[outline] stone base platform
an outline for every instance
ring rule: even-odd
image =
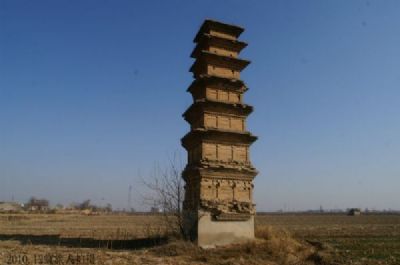
[[[240,243],[246,242],[254,239],[254,216],[249,216],[248,220],[216,220],[212,217],[210,213],[205,212],[199,213],[198,217],[197,228],[195,223],[193,224],[197,229],[197,238],[194,239],[198,246],[205,248],[212,248],[218,246]],[[192,219],[193,223],[195,221]]]

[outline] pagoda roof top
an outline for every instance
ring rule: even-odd
[[[214,45],[218,47],[227,47],[233,51],[239,52],[248,45],[246,42],[224,38],[205,33],[206,34],[203,34],[195,48],[193,50],[191,54],[191,58],[196,58],[199,52],[201,51],[205,44]]]
[[[251,62],[248,60],[243,59],[239,58],[236,58],[228,56],[217,54],[204,50],[202,50],[199,54],[199,56],[195,62],[194,62],[190,68],[189,72],[194,72],[196,65],[197,64],[201,61],[206,60],[211,63],[212,62],[218,62],[224,65],[229,66],[234,69],[236,69],[240,71],[244,69]]]
[[[237,38],[244,30],[245,29],[241,27],[236,25],[230,24],[225,23],[214,20],[208,19],[206,19],[203,23],[195,37],[193,41],[198,42],[203,34],[212,29],[226,33],[227,33],[231,34]]]

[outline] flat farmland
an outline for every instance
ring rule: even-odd
[[[82,238],[105,239],[131,239],[144,238],[159,235],[164,232],[163,221],[162,216],[152,215],[95,215],[73,214],[16,214],[12,215],[0,215],[0,234],[5,235],[31,235],[35,236],[46,235],[54,235],[63,238]]]
[[[382,215],[384,214],[354,216],[340,215],[316,214],[284,214],[280,215],[270,215],[260,216],[256,219],[258,227],[266,226],[281,227],[289,231],[296,238],[306,240],[314,244],[321,244],[331,250],[340,264],[346,264],[351,262],[361,264],[400,264],[400,215]]]
[[[400,264],[400,215],[368,215],[354,216],[323,214],[274,214],[258,215],[256,219],[256,233],[258,237],[267,238],[266,245],[248,245],[232,251],[227,249],[201,250],[192,245],[178,242],[170,243],[164,242],[165,227],[162,216],[148,215],[92,215],[70,214],[0,214],[0,264],[57,264],[56,262],[44,263],[34,259],[42,255],[58,253],[65,258],[72,253],[96,256],[95,263],[74,263],[78,264],[364,264]],[[25,255],[29,262],[13,262]],[[10,260],[11,255],[17,255],[14,260]]]

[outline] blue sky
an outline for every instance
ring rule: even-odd
[[[148,176],[155,163],[165,164],[171,153],[177,152],[186,157],[179,139],[190,129],[181,115],[191,103],[191,97],[185,90],[193,79],[188,70],[193,60],[189,56],[194,46],[192,40],[205,17],[241,25],[247,29],[240,38],[250,44],[241,55],[252,62],[241,76],[250,88],[244,98],[256,109],[249,119],[249,129],[260,138],[251,148],[251,159],[260,172],[255,181],[255,198],[258,210],[329,208],[366,207],[379,209],[388,208],[400,209],[400,88],[400,1],[246,1],[52,1],[20,1],[2,0],[0,4],[0,200],[26,200],[32,195],[49,198],[52,203],[78,202],[89,198],[98,204],[112,203],[115,208],[127,207],[129,185],[133,186],[133,206],[142,209],[140,193],[144,193],[138,175]]]

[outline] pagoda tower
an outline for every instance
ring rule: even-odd
[[[205,247],[234,243],[254,238],[254,224],[255,204],[253,204],[253,186],[252,182],[257,172],[250,162],[249,147],[257,138],[246,129],[246,118],[253,111],[253,107],[244,103],[243,96],[248,89],[245,84],[240,78],[240,72],[251,62],[238,57],[241,50],[248,45],[237,38],[243,32],[244,28],[211,20],[205,20],[194,39],[196,45],[191,55],[195,60],[190,69],[195,79],[187,89],[192,95],[194,103],[183,114],[184,119],[190,124],[190,132],[181,139],[182,144],[188,153],[188,162],[182,175],[185,181],[185,199],[183,205],[185,220],[185,230],[188,236],[199,245]]]

